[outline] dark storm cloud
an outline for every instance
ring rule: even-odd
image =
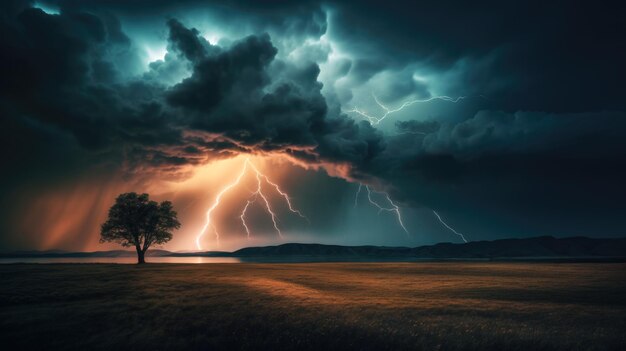
[[[384,152],[376,160],[377,165],[369,170],[390,182],[394,197],[402,201],[458,213],[459,217],[466,215],[468,229],[479,233],[489,230],[473,223],[471,217],[480,213],[489,218],[508,218],[510,227],[493,232],[493,236],[526,235],[530,232],[546,234],[557,231],[570,234],[589,235],[590,224],[607,235],[619,235],[624,226],[619,220],[626,191],[623,181],[626,176],[626,137],[626,114],[622,112],[608,112],[569,114],[552,114],[540,112],[510,112],[480,111],[470,119],[455,123],[418,122],[412,121],[397,123],[398,129],[406,132],[390,139]]]
[[[440,127],[440,123],[434,120],[428,121],[409,120],[407,121],[396,121],[395,125],[399,133],[420,134],[424,135],[432,133],[437,131]]]
[[[420,171],[420,161],[438,155],[445,165],[446,160],[452,160],[460,165],[483,164],[482,160],[490,158],[508,158],[513,164],[517,158],[522,159],[536,157],[541,165],[540,159],[560,159],[565,163],[577,163],[583,168],[585,162],[595,158],[613,159],[611,167],[623,164],[626,153],[626,141],[623,137],[626,129],[626,114],[622,112],[608,112],[569,114],[552,114],[540,112],[522,112],[508,113],[496,111],[480,111],[471,118],[457,123],[440,123],[436,121],[400,121],[395,124],[401,133],[388,141],[389,148],[380,157],[385,160],[400,158],[407,162],[398,163],[404,171],[412,167],[416,171]],[[505,167],[498,171],[493,167],[489,167],[484,176],[489,177],[489,173],[494,172],[499,174],[509,172],[510,167]],[[548,171],[538,167],[531,167],[522,173],[534,172],[551,176]],[[564,178],[568,177],[567,173],[562,173]],[[457,176],[464,175],[460,171]],[[520,171],[515,167],[514,172]]]
[[[41,181],[54,183],[56,179],[79,177],[88,169],[101,166],[103,173],[115,173],[124,168],[132,169],[139,166],[126,161],[139,159],[152,148],[180,144],[182,133],[162,102],[163,88],[140,80],[125,80],[120,76],[117,63],[132,61],[134,56],[129,38],[122,32],[119,21],[111,15],[99,17],[88,13],[73,12],[52,16],[39,9],[22,6],[20,11],[4,13],[0,24],[2,53],[0,57],[0,104],[3,162],[12,170],[3,174],[2,193]]]
[[[621,33],[626,32],[621,9],[611,4],[563,2],[540,3],[518,2],[469,3],[445,1],[388,6],[375,2],[271,2],[129,1],[52,1],[44,3],[61,10],[59,15],[49,15],[27,2],[10,0],[0,4],[0,98],[2,159],[13,171],[3,174],[2,195],[33,183],[74,177],[85,169],[101,168],[105,174],[123,171],[132,176],[186,177],[186,167],[243,153],[284,153],[305,164],[339,168],[332,174],[367,182],[389,190],[403,205],[433,207],[461,215],[471,206],[474,217],[484,221],[493,213],[516,221],[525,216],[530,224],[518,228],[516,234],[548,233],[574,213],[578,218],[565,226],[579,234],[592,227],[579,225],[586,219],[603,218],[602,233],[614,234],[625,227],[612,219],[623,207],[626,150],[624,90],[626,51]],[[357,92],[369,98],[375,92],[382,101],[400,101],[409,96],[424,98],[439,94],[481,96],[482,111],[471,110],[460,104],[453,117],[438,114],[404,116],[387,138],[373,126],[340,112]],[[167,52],[163,58],[147,65],[129,28],[135,22],[164,29]],[[204,16],[210,11],[212,24],[243,35],[209,43],[193,20]],[[339,50],[335,52],[319,38],[325,34]],[[486,237],[497,236],[501,227],[485,229]]]
[[[185,57],[197,60],[192,76],[172,88],[167,97],[169,102],[174,106],[183,108],[191,112],[210,113],[228,97],[234,99],[230,103],[241,102],[249,96],[262,95],[260,89],[267,85],[270,81],[265,69],[274,57],[277,49],[272,46],[268,35],[259,37],[251,36],[233,45],[230,50],[214,57],[208,57],[204,54],[199,57],[189,54]],[[184,46],[184,41],[171,36],[177,46]],[[213,118],[205,118],[205,123],[213,123]],[[199,38],[195,35],[194,39],[199,42]],[[200,125],[203,121],[198,121]]]
[[[320,68],[312,63],[299,68],[282,61],[274,60],[277,52],[268,34],[245,38],[232,44],[228,50],[214,55],[205,55],[199,60],[195,54],[191,57],[195,62],[192,75],[168,91],[166,97],[170,105],[182,110],[191,128],[219,134],[239,145],[247,148],[251,151],[283,151],[309,162],[347,162],[358,163],[372,157],[381,149],[382,136],[367,124],[358,124],[345,116],[328,110],[325,99],[321,93],[322,86],[317,80]],[[177,38],[170,36],[175,46],[184,46],[177,43]],[[193,31],[196,43],[203,40]],[[185,43],[194,42],[191,37],[186,37]]]
[[[622,33],[626,32],[626,23],[623,19],[624,8],[621,2],[544,1],[496,1],[478,2],[444,1],[416,2],[387,6],[379,1],[362,1],[356,6],[349,2],[339,2],[333,29],[337,38],[346,50],[365,62],[385,62],[383,66],[377,68],[370,64],[366,70],[361,69],[357,75],[362,80],[366,71],[369,76],[376,71],[420,62],[424,68],[437,74],[447,72],[448,95],[488,95],[496,108],[511,110],[523,109],[556,112],[583,112],[596,109],[625,109],[624,88],[626,51]]]
[[[151,23],[173,17],[187,17],[199,20],[210,18],[216,25],[226,27],[234,25],[238,27],[249,29],[253,33],[267,32],[274,33],[280,33],[284,39],[299,42],[310,37],[318,37],[325,33],[327,29],[326,15],[321,3],[313,1],[292,1],[276,0],[259,2],[253,0],[235,1],[219,0],[215,1],[195,0],[173,1],[163,0],[112,1],[104,0],[54,0],[46,2],[54,5],[64,11],[85,11],[98,14],[110,12],[118,14],[122,17],[136,19],[142,21],[146,20]]]
[[[102,17],[74,10],[51,16],[36,8],[26,8],[3,22],[3,46],[2,65],[4,80],[2,87],[3,108],[14,122],[4,124],[10,127],[22,120],[31,120],[57,130],[59,134],[73,137],[77,145],[71,149],[87,150],[94,156],[92,161],[80,159],[87,163],[121,163],[132,173],[134,168],[144,170],[147,165],[168,171],[187,164],[196,164],[207,160],[185,152],[184,146],[189,145],[204,150],[208,157],[222,157],[238,152],[286,152],[307,162],[360,162],[372,157],[380,149],[381,137],[370,125],[356,123],[337,112],[329,112],[318,81],[319,68],[313,63],[300,67],[276,59],[277,50],[267,34],[246,37],[222,49],[207,42],[196,29],[186,26],[174,19],[168,20],[168,47],[170,51],[161,65],[152,65],[142,79],[117,77],[119,61],[113,54],[133,55],[127,36],[120,31],[119,21],[110,14]],[[157,80],[164,65],[175,65],[188,65],[190,76],[169,89]],[[6,144],[20,144],[9,132]],[[39,156],[39,150],[34,149],[32,155],[19,155],[25,159]],[[76,155],[68,150],[64,157],[71,159]]]
[[[170,19],[167,23],[169,28],[169,41],[173,48],[173,49],[177,50],[188,60],[192,62],[196,62],[206,57],[208,49],[210,51],[211,45],[202,38],[199,37],[199,32],[195,29],[189,29],[185,27],[178,21],[174,19]]]

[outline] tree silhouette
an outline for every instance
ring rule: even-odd
[[[171,201],[156,202],[149,200],[149,195],[131,192],[122,194],[117,197],[114,205],[110,208],[106,222],[102,224],[100,242],[116,242],[125,247],[135,247],[137,252],[139,265],[145,263],[145,252],[154,244],[163,244],[172,239],[172,230],[180,228],[180,224],[177,218],[177,213],[173,210]]]

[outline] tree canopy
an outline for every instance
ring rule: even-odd
[[[121,194],[117,197],[114,205],[110,208],[106,222],[102,224],[100,242],[116,242],[125,247],[135,247],[138,255],[138,263],[145,263],[145,252],[154,244],[159,245],[167,242],[173,238],[172,230],[180,228],[180,223],[170,201],[165,201],[158,203],[149,199],[149,195],[132,192]]]

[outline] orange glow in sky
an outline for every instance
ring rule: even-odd
[[[296,185],[296,180],[289,178],[290,170],[298,166],[282,156],[265,156],[241,155],[233,158],[214,161],[192,169],[190,178],[175,181],[158,179],[125,179],[120,176],[103,178],[85,175],[81,180],[33,192],[31,200],[22,205],[29,215],[16,218],[16,227],[23,235],[24,242],[29,242],[31,247],[42,250],[56,249],[89,251],[119,249],[118,244],[99,244],[99,230],[106,217],[108,209],[118,194],[133,191],[140,193],[147,192],[154,201],[171,200],[182,224],[181,229],[175,232],[173,240],[162,248],[169,250],[197,250],[195,240],[206,221],[206,211],[212,206],[219,191],[236,178],[248,158],[251,165],[287,192]],[[258,186],[255,172],[248,172],[242,176],[240,185],[223,195],[221,203],[212,212],[213,225],[219,228],[220,236],[219,247],[212,232],[202,237],[203,249],[233,250],[243,246],[281,242],[262,199],[250,204],[246,212],[247,225],[250,231],[248,235],[240,217],[243,210]],[[265,184],[263,190],[278,219],[285,216],[294,216],[281,194]],[[280,227],[287,236],[294,229],[279,222]],[[292,199],[293,208],[297,209],[300,199]]]
[[[290,167],[294,167],[290,162],[279,156],[254,156],[242,155],[231,159],[215,162],[198,168],[193,176],[185,181],[173,184],[176,194],[194,192],[202,194],[194,208],[194,220],[184,230],[186,239],[191,236],[190,232],[195,228],[195,242],[191,245],[187,245],[186,249],[221,250],[235,246],[241,246],[241,242],[245,240],[246,245],[259,240],[277,240],[275,236],[278,232],[278,238],[282,240],[282,232],[277,221],[282,216],[292,214],[300,215],[288,200],[286,192],[281,193],[275,186],[279,186],[280,182],[288,178]],[[195,212],[204,208],[202,215]],[[266,217],[262,216],[262,211],[266,211]],[[251,213],[254,209],[257,213]]]

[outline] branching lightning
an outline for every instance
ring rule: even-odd
[[[246,158],[242,170],[233,182],[224,187],[217,195],[214,202],[207,211],[205,224],[196,238],[196,245],[199,251],[202,247],[200,241],[210,225],[213,231],[219,246],[219,234],[215,226],[212,222],[211,215],[214,210],[219,207],[222,196],[240,184],[242,179],[249,169],[254,172],[257,186],[255,191],[251,192],[251,196],[248,199],[239,217],[249,239],[251,236],[251,232],[246,220],[246,213],[250,205],[254,204],[259,197],[263,200],[263,204],[271,219],[275,230],[279,237],[283,237],[282,233],[278,225],[278,218],[267,196],[263,191],[263,184],[267,184],[273,188],[285,201],[290,211],[307,220],[309,219],[302,214],[299,210],[295,209],[292,204],[289,195],[280,188],[277,184],[273,182],[257,168],[252,163],[248,158]]]
[[[373,125],[377,125],[392,114],[400,111],[409,106],[419,103],[427,103],[435,100],[439,100],[453,103],[457,103],[461,100],[466,98],[465,96],[461,96],[454,98],[447,96],[435,96],[425,99],[417,99],[406,101],[396,108],[390,108],[381,103],[377,97],[372,93],[374,100],[378,106],[382,109],[384,113],[377,117],[355,107],[353,109],[345,111],[345,112],[358,114],[363,117]],[[387,193],[380,193],[384,194],[391,207],[384,207],[372,199],[371,194],[372,192],[369,186],[365,186],[368,194],[368,199],[371,204],[379,209],[379,213],[383,211],[395,212],[397,216],[399,224],[408,235],[408,232],[403,223],[399,207],[394,203],[392,201]],[[435,210],[431,210],[435,215],[441,224],[458,236],[465,242],[467,243],[467,241],[463,234],[458,232],[447,224]],[[398,135],[405,134],[426,135],[426,133],[417,131],[406,131],[404,132],[398,133]],[[357,207],[359,195],[364,184],[359,184],[359,187],[355,196],[355,207]],[[485,98],[481,94],[480,97]]]
[[[211,213],[219,206],[220,202],[222,196],[231,189],[238,185],[246,172],[248,163],[248,159],[247,158],[244,167],[234,182],[228,185],[219,192],[213,204],[207,211],[207,219],[204,225],[199,234],[196,238],[196,245],[199,250],[201,250],[200,240],[206,231],[209,226],[212,226],[217,241],[219,244],[219,234],[216,228],[211,222]]]
[[[403,222],[403,221],[399,206],[394,203],[386,192],[380,192],[372,191],[368,185],[359,184],[359,187],[356,194],[355,199],[355,208],[358,203],[358,198],[361,191],[362,187],[365,187],[367,191],[367,198],[370,204],[378,208],[378,212],[379,214],[384,211],[387,212],[393,212],[396,216],[399,224],[408,236],[409,232]],[[386,207],[380,204],[373,199],[371,195],[373,193],[378,193],[384,195],[390,206],[391,207]]]
[[[391,199],[388,193],[384,192],[380,192],[372,191],[369,186],[360,183],[356,193],[355,198],[354,207],[356,208],[358,202],[359,196],[363,187],[365,187],[367,194],[367,198],[370,204],[377,208],[379,214],[384,211],[390,212],[394,212],[396,214],[399,224],[408,235],[409,233],[404,224],[401,214],[400,209]],[[435,210],[431,210],[441,224],[456,235],[457,235],[466,243],[468,242],[464,235],[453,228],[445,222],[439,214]],[[391,207],[386,207],[382,205],[376,201],[372,198],[372,193],[378,193],[384,195]]]
[[[461,237],[462,240],[466,243],[468,242],[463,234],[462,234],[458,232],[447,224],[435,210],[432,210],[432,211],[435,215],[441,224],[451,231],[455,234]]]
[[[376,103],[384,112],[381,116],[377,117],[369,114],[366,112],[355,107],[350,110],[345,111],[351,113],[355,113],[363,117],[369,121],[371,125],[376,125],[385,119],[391,114],[398,112],[409,106],[413,105],[413,104],[430,102],[436,100],[440,100],[455,103],[459,102],[461,100],[467,98],[464,96],[454,98],[447,96],[435,96],[425,99],[416,99],[407,101],[403,103],[398,107],[394,109],[389,108],[380,102],[376,96],[372,94],[373,98]]]

